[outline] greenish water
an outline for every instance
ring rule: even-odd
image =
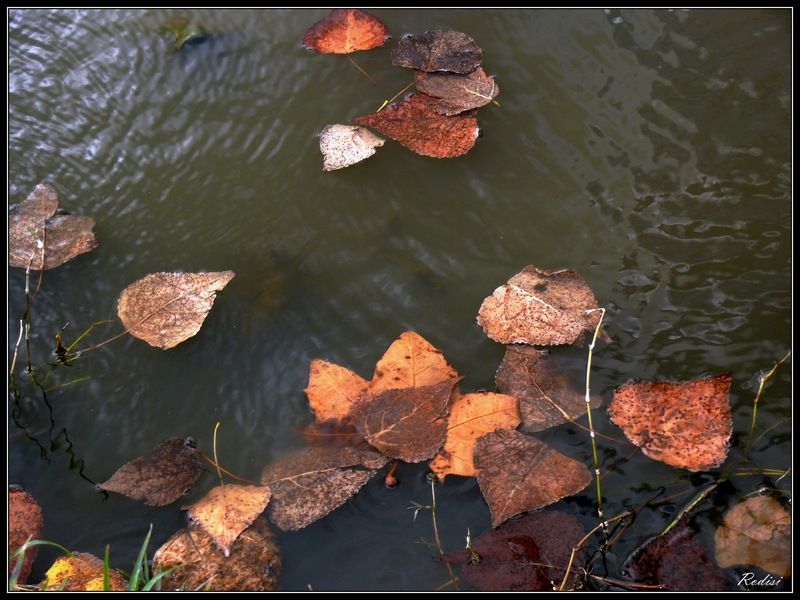
[[[393,35],[439,28],[465,31],[483,47],[484,69],[498,77],[500,105],[479,110],[482,138],[467,156],[449,161],[423,158],[390,141],[369,161],[339,172],[323,174],[316,135],[324,126],[372,112],[412,79],[409,71],[390,66],[388,46],[355,56],[377,83],[366,80],[342,56],[310,55],[299,46],[303,32],[327,11],[10,11],[9,16],[9,203],[21,202],[41,179],[55,184],[65,209],[95,218],[98,249],[46,274],[32,309],[32,354],[37,365],[50,359],[55,331],[69,321],[68,340],[98,319],[113,319],[120,290],[150,271],[235,270],[198,336],[165,353],[129,336],[103,347],[53,375],[59,383],[86,376],[92,379],[48,394],[49,406],[23,381],[21,401],[9,407],[9,477],[39,499],[45,513],[45,538],[100,556],[109,543],[113,566],[129,569],[151,522],[155,549],[185,522],[176,505],[155,510],[117,495],[104,499],[87,479],[101,482],[123,463],[173,435],[192,435],[207,452],[218,420],[220,462],[242,476],[256,479],[265,463],[303,445],[294,430],[313,419],[304,392],[311,358],[330,359],[367,377],[390,341],[409,328],[433,342],[464,377],[462,390],[490,389],[505,348],[486,338],[474,321],[482,299],[527,264],[579,270],[607,310],[607,330],[615,342],[595,353],[592,387],[609,401],[614,388],[632,378],[685,378],[731,371],[734,446],[723,471],[741,458],[759,374],[789,349],[791,341],[791,28],[789,11],[504,11],[376,10]],[[419,539],[433,536],[427,514],[412,522],[409,502],[429,502],[424,466],[403,466],[397,490],[385,489],[379,476],[336,513],[300,532],[280,535],[284,589],[436,589],[448,577]],[[600,442],[607,516],[647,501],[661,485],[672,495],[712,480],[647,459],[632,446]],[[489,513],[474,479],[452,477],[439,491],[439,528],[448,551],[490,527]],[[759,429],[774,428],[758,442],[752,457],[763,467],[790,467],[791,364],[780,367],[759,408]],[[693,523],[706,547],[713,551],[713,531],[727,508],[760,486],[775,487],[774,478],[735,478],[696,510]],[[609,554],[608,574],[614,577],[628,552],[667,524],[693,493],[642,513]],[[219,36],[176,54],[158,28],[173,14],[188,14]],[[539,437],[589,466],[592,452],[585,431],[565,425]],[[8,353],[11,357],[24,307],[24,272],[9,271]],[[593,488],[555,505],[594,527],[594,493]],[[585,349],[559,349],[580,383]],[[598,431],[621,438],[603,410],[597,414]],[[38,581],[54,555],[42,550],[31,580]],[[207,474],[185,502],[200,498],[216,479]],[[121,330],[118,322],[92,335],[95,343]]]

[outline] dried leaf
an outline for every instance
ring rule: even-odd
[[[663,536],[653,538],[632,554],[623,567],[630,579],[642,584],[663,586],[664,590],[679,591],[717,591],[726,590],[730,587],[722,572],[714,563],[703,546],[694,536],[684,519]]]
[[[364,11],[357,9],[335,9],[328,16],[316,23],[306,32],[303,38],[303,46],[320,53],[327,53],[348,54],[356,51],[367,50],[383,45],[389,37],[389,31],[385,24],[376,17]]]
[[[232,271],[205,273],[158,273],[150,274],[128,286],[121,294],[118,304],[118,315],[130,334],[156,347],[168,349],[195,335],[202,325],[215,300],[216,292],[221,291],[235,275]]]
[[[211,489],[205,497],[186,508],[191,519],[203,528],[220,548],[225,556],[229,556],[231,546],[241,533],[245,529],[264,511],[270,499],[270,488],[261,486],[225,484]]]
[[[356,404],[353,409],[352,418],[358,430],[372,446],[388,457],[395,458],[411,463],[429,459],[441,448],[445,438],[447,427],[446,412],[449,399],[457,380],[452,380],[423,387],[391,389]]]
[[[447,116],[478,108],[490,103],[499,93],[499,88],[495,82],[494,78],[487,75],[482,68],[478,68],[466,75],[443,73],[430,74],[422,72],[417,73],[416,86],[417,90],[429,96],[440,100],[430,106],[436,112]]]
[[[507,284],[497,288],[492,295],[484,300],[479,310],[478,323],[492,340],[505,344],[521,343],[533,345],[561,345],[579,342],[586,334],[593,334],[600,317],[600,312],[586,312],[598,309],[597,301],[583,278],[573,270],[547,270],[527,265],[522,271],[511,278]]]
[[[519,402],[515,397],[503,394],[482,392],[459,396],[452,405],[447,423],[446,439],[443,447],[429,464],[430,469],[442,480],[449,474],[465,476],[474,476],[477,472],[473,463],[473,449],[478,438],[497,429],[515,429],[520,423]]]
[[[89,217],[65,214],[56,214],[59,205],[57,191],[48,183],[39,183],[27,199],[9,210],[9,235],[8,239],[9,257],[9,266],[39,270],[52,269],[96,247],[97,243],[93,233],[94,221]]]
[[[735,506],[726,513],[723,524],[717,529],[715,537],[716,559],[719,566],[723,568],[738,565],[756,566],[782,577],[791,577],[791,518],[789,514],[778,501],[768,496],[760,495],[749,497]]]
[[[299,428],[299,433],[309,444],[317,446],[342,447],[355,447],[362,443],[366,443],[363,436],[357,430],[350,417],[342,419],[332,419],[320,422],[316,421]]]
[[[583,528],[574,516],[556,511],[543,511],[504,523],[496,529],[490,529],[481,534],[474,542],[472,547],[479,561],[466,550],[445,556],[444,561],[453,564],[461,563],[464,578],[479,591],[552,591],[554,582],[560,582],[563,578],[572,550],[584,536]],[[585,561],[583,549],[576,553],[572,566],[577,573],[576,579]]]
[[[554,358],[549,352],[523,345],[508,345],[504,357],[495,376],[498,391],[518,397],[524,432],[541,431],[578,418],[586,414],[585,395],[574,389],[567,373],[559,369]],[[592,396],[590,403],[593,409],[599,407],[602,402],[601,396]]]
[[[680,382],[661,381],[645,382],[630,382],[617,389],[608,410],[612,421],[620,427],[631,442],[642,449],[646,456],[674,466],[694,471],[704,471],[721,465],[727,457],[732,426],[728,395],[731,383],[731,375],[723,375]]]
[[[479,471],[477,476],[480,487],[492,513],[492,526],[496,527],[514,515],[546,506],[568,496],[578,493],[591,483],[591,474],[584,464],[557,452],[539,440],[516,431],[499,430],[480,437],[474,448],[474,464]]]
[[[452,31],[432,30],[416,35],[405,35],[391,52],[391,63],[396,66],[406,67],[428,72],[441,71],[464,74],[472,72],[481,64],[482,52],[472,38],[462,32]]]
[[[421,336],[413,331],[406,331],[395,340],[377,363],[370,386],[370,394],[377,395],[384,391],[393,389],[423,387],[449,381],[459,377],[458,373],[448,364],[442,353]]]
[[[39,586],[41,591],[103,591],[104,585],[103,562],[93,555],[86,553],[78,553],[58,558],[48,570]],[[127,587],[126,581],[117,571],[109,571],[109,582],[111,591],[125,591]]]
[[[375,154],[377,148],[382,146],[386,141],[363,127],[338,124],[332,124],[325,127],[320,134],[320,149],[323,156],[323,171],[330,171],[344,168],[364,160]]]
[[[349,416],[352,405],[356,399],[367,391],[369,383],[358,375],[350,370],[333,363],[318,359],[311,361],[308,386],[305,391],[318,422],[334,419],[343,419]]]
[[[415,93],[399,103],[392,104],[379,112],[357,117],[351,121],[356,124],[370,127],[394,139],[417,154],[437,158],[450,158],[463,155],[470,151],[474,146],[480,131],[474,113],[464,113],[448,117],[435,112],[434,108],[439,101],[422,93]]]
[[[265,466],[260,480],[272,490],[272,501],[269,519],[284,531],[299,530],[325,516],[346,502],[386,463],[387,459],[371,449],[339,448],[318,448],[302,449]]]
[[[257,518],[250,527],[244,530],[232,546],[228,558],[221,552],[210,537],[200,526],[193,524],[178,531],[157,550],[154,556],[154,570],[164,571],[181,564],[179,568],[163,577],[161,586],[163,591],[193,591],[199,589],[211,591],[273,591],[277,589],[282,567],[282,559],[266,519],[262,516]]]
[[[40,538],[43,527],[43,517],[41,507],[31,495],[19,487],[10,487],[8,493],[8,548],[9,556],[29,540]],[[38,546],[33,546],[26,550],[22,566],[17,579],[17,584],[25,584],[30,573],[32,564],[38,554]],[[8,571],[10,576],[16,565],[16,559],[8,561]]]
[[[132,460],[121,467],[106,481],[99,485],[101,489],[125,495],[136,500],[142,500],[149,506],[162,506],[172,503],[189,491],[203,472],[196,446],[190,438],[184,439],[177,437],[171,437],[145,455]]]

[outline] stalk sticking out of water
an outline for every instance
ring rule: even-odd
[[[429,473],[427,478],[430,483],[431,487],[432,500],[430,505],[424,505],[414,502],[410,503],[413,505],[408,509],[414,509],[414,520],[419,511],[425,509],[430,510],[432,518],[432,523],[435,545],[441,557],[445,555],[444,549],[439,534],[436,516],[437,507],[435,493],[435,486],[437,479],[433,473]],[[458,590],[457,579],[449,563],[445,563],[449,573],[450,579],[437,589],[442,589],[447,586],[452,584]]]
[[[593,426],[592,415],[590,401],[590,380],[593,352],[600,330],[605,313],[605,308],[588,310],[586,314],[599,310],[601,315],[594,332],[593,338],[589,348],[586,371],[586,381],[585,398],[588,421],[594,464],[594,473],[596,485],[597,507],[598,517],[604,533],[606,546],[608,543],[608,534],[607,523],[605,520],[602,505],[602,500],[601,481],[599,459],[596,440],[596,435]]]
[[[762,374],[759,379],[759,386],[753,404],[753,408],[751,424],[745,449],[745,454],[749,453],[751,448],[757,419],[757,413],[758,403],[760,399],[766,383],[774,374],[779,366],[788,359],[791,354],[791,350],[789,350],[782,358],[773,365],[772,369],[767,372]]]

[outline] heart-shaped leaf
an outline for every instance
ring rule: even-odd
[[[374,395],[392,389],[424,387],[441,383],[458,378],[458,373],[449,365],[441,352],[421,336],[413,331],[405,331],[389,347],[376,365],[369,391]]]
[[[306,32],[303,38],[303,45],[308,48],[320,53],[327,53],[348,54],[356,51],[367,50],[383,45],[389,36],[389,31],[385,24],[373,15],[358,9],[335,9],[328,16],[316,23]]]

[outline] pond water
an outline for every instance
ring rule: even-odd
[[[401,332],[414,329],[439,348],[462,375],[462,390],[491,389],[505,347],[488,339],[474,321],[482,299],[524,266],[577,269],[607,311],[605,323],[613,342],[595,352],[591,387],[608,402],[615,387],[633,378],[681,379],[732,372],[733,448],[721,471],[730,471],[741,458],[759,375],[788,351],[791,341],[791,128],[790,13],[786,11],[375,10],[394,36],[386,46],[354,57],[375,81],[366,80],[343,56],[309,54],[300,47],[301,36],[325,11],[12,10],[9,14],[9,203],[19,203],[43,179],[57,187],[63,208],[95,218],[98,249],[45,274],[31,312],[33,363],[44,366],[52,357],[54,333],[67,322],[68,342],[96,320],[113,319],[120,290],[149,272],[235,270],[198,335],[168,352],[126,336],[53,373],[52,384],[90,378],[47,394],[47,405],[18,368],[21,398],[9,405],[9,475],[42,503],[46,523],[43,537],[100,556],[109,543],[113,566],[129,570],[151,522],[154,549],[185,523],[178,503],[158,509],[94,489],[119,466],[173,435],[192,436],[210,453],[214,424],[221,421],[217,450],[224,467],[255,480],[264,464],[305,444],[295,430],[313,419],[304,390],[312,358],[325,358],[370,377],[375,361]],[[446,161],[416,156],[392,140],[360,166],[323,174],[317,136],[322,127],[371,112],[411,81],[411,71],[390,66],[389,51],[401,34],[439,28],[465,31],[482,46],[485,70],[497,76],[500,104],[479,110],[482,137],[467,156]],[[399,468],[400,486],[390,491],[377,476],[349,503],[305,530],[278,535],[284,562],[282,589],[435,589],[449,577],[420,539],[433,537],[428,512],[413,521],[409,503],[431,501],[424,464]],[[675,500],[643,511],[595,570],[617,578],[625,555],[664,526],[714,474],[691,474],[644,457],[634,446],[600,441],[605,509],[609,517],[646,502],[663,485]],[[758,409],[759,440],[751,457],[763,468],[790,467],[791,362],[779,367]],[[468,527],[474,537],[491,526],[489,512],[475,480],[451,476],[438,490],[439,527],[446,550],[461,549]],[[760,486],[790,488],[791,480],[737,476],[695,509],[692,524],[713,553],[713,532],[727,508]],[[188,16],[216,34],[207,42],[175,53],[160,27],[176,14]],[[586,432],[569,424],[538,436],[559,450],[591,465],[591,448]],[[24,271],[9,271],[8,349],[11,357],[24,310]],[[595,497],[593,487],[555,505],[593,528]],[[586,348],[560,348],[580,388]],[[123,329],[118,321],[92,331],[85,344],[98,343]],[[599,432],[622,438],[602,408],[595,417]],[[43,549],[30,579],[36,582],[56,554]],[[209,472],[184,501],[198,500],[216,481]]]

